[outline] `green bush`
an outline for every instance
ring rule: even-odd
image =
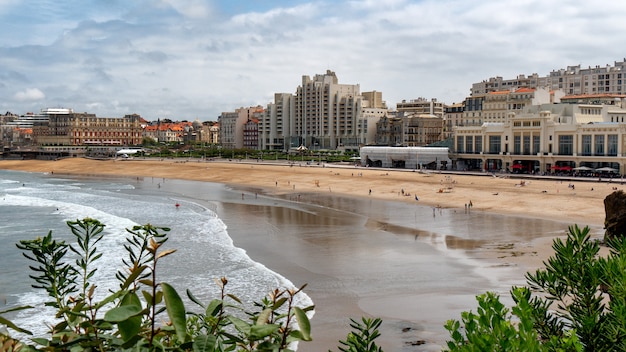
[[[294,298],[303,289],[276,289],[261,301],[254,304],[255,310],[247,312],[238,298],[225,290],[228,281],[224,278],[218,280],[222,295],[205,305],[187,291],[190,300],[204,309],[201,313],[188,312],[177,290],[168,283],[156,281],[158,263],[176,251],[161,248],[167,240],[166,232],[170,229],[149,225],[137,226],[127,230],[130,235],[124,247],[128,255],[123,261],[124,269],[116,273],[120,288],[101,300],[96,300],[97,285],[92,281],[97,269],[97,262],[104,253],[98,251],[97,244],[103,237],[104,225],[96,219],[86,219],[67,222],[76,241],[73,245],[53,239],[52,234],[33,240],[21,241],[17,246],[32,263],[34,287],[45,290],[50,300],[45,304],[56,308],[60,322],[52,327],[49,338],[32,338],[33,346],[13,339],[6,333],[0,332],[0,349],[12,351],[81,351],[86,350],[103,351],[122,350],[147,351],[289,351],[294,342],[311,340],[310,325],[306,312],[314,307],[299,307],[294,304]],[[0,322],[9,328],[27,334],[31,333],[2,318]],[[78,258],[73,261],[66,256],[71,251]]]
[[[124,247],[128,255],[123,261],[124,269],[117,273],[119,288],[100,301],[96,299],[97,286],[92,282],[99,260],[104,253],[98,251],[97,245],[103,236],[104,225],[97,220],[88,218],[67,223],[76,240],[72,245],[53,239],[51,233],[35,240],[21,241],[17,246],[31,262],[33,287],[43,289],[50,299],[46,304],[55,308],[60,322],[51,328],[50,337],[32,339],[33,345],[11,338],[7,332],[0,331],[0,349],[4,351],[72,351],[92,350],[179,351],[290,351],[295,342],[311,340],[310,322],[305,314],[314,307],[297,307],[293,299],[304,289],[277,289],[247,310],[237,297],[227,292],[227,278],[217,280],[222,295],[205,304],[188,291],[189,300],[201,308],[200,312],[188,311],[176,289],[167,283],[156,281],[157,263],[176,251],[163,249],[169,229],[150,225],[137,226],[128,230],[129,236]],[[478,305],[476,312],[463,312],[460,320],[449,320],[444,327],[451,333],[446,345],[448,351],[626,351],[626,239],[613,239],[606,242],[610,252],[606,257],[599,257],[600,243],[590,239],[588,227],[571,226],[566,241],[556,239],[553,243],[554,254],[544,263],[546,267],[526,274],[528,287],[513,287],[510,293],[515,305],[508,309],[494,293],[488,292],[477,297]],[[345,352],[383,352],[373,341],[380,335],[378,330],[382,320],[362,318],[361,322],[351,319],[352,330],[338,348]],[[8,312],[32,307],[17,307],[0,312],[0,325],[25,334],[31,334],[1,316]],[[70,251],[77,259],[68,259]]]
[[[493,293],[478,296],[479,307],[477,314],[469,312],[462,313],[462,322],[450,320],[445,326],[452,336],[446,346],[452,351],[626,351],[626,239],[614,239],[607,242],[610,253],[605,257],[599,257],[600,243],[590,239],[588,227],[581,229],[577,226],[570,226],[566,240],[554,239],[552,248],[556,252],[544,263],[546,267],[526,274],[529,288],[514,287],[511,292],[515,305],[510,313]]]

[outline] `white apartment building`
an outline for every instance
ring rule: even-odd
[[[486,122],[503,122],[507,117],[510,112],[520,112],[525,108],[534,105],[538,105],[552,103],[558,103],[565,94],[562,90],[551,91],[543,86],[538,88],[519,88],[508,90],[500,90],[479,94],[466,98],[462,122],[458,125],[469,126],[479,126]]]
[[[289,148],[297,147],[302,144],[310,149],[322,149],[353,148],[358,149],[360,142],[357,136],[357,122],[359,118],[361,105],[360,86],[356,85],[339,84],[337,75],[328,69],[325,74],[318,74],[311,78],[307,76],[302,76],[302,85],[297,88],[295,99],[295,115],[293,120],[295,129],[295,135],[291,135],[287,138],[291,141]],[[298,146],[293,144],[295,138],[299,140]]]
[[[479,126],[454,126],[454,138],[453,157],[459,170],[472,170],[547,173],[572,172],[578,168],[587,168],[592,169],[605,168],[614,169],[615,173],[626,174],[626,109],[622,108],[621,103],[612,105],[584,104],[546,104],[527,107],[522,111],[509,111],[506,118],[500,122],[486,122]]]
[[[569,66],[565,69],[554,70],[546,76],[540,76],[534,72],[531,76],[519,75],[514,79],[505,80],[501,77],[493,77],[478,83],[473,83],[470,95],[475,96],[488,93],[493,91],[508,90],[512,90],[523,87],[530,88],[546,87],[550,90],[563,90],[567,95],[598,94],[606,93],[621,94],[626,93],[626,77],[624,76],[626,68],[626,58],[621,62],[616,61],[613,66],[608,65],[583,68],[579,65],[573,66]]]
[[[293,105],[294,98],[293,94],[287,93],[275,93],[273,103],[269,103],[265,109],[265,113],[260,121],[258,128],[259,138],[259,146],[261,150],[286,150],[288,144],[285,139],[285,136],[290,136],[295,134],[295,130],[292,129],[292,121],[291,117],[294,116]]]
[[[288,150],[304,146],[310,149],[357,149],[361,146],[374,142],[377,121],[388,112],[381,93],[374,91],[361,94],[359,85],[339,84],[335,73],[329,70],[324,74],[318,74],[313,77],[303,76],[301,86],[297,87],[296,94],[282,93],[275,94],[273,103],[268,104],[259,126],[259,147],[264,150]]]
[[[445,110],[445,104],[434,99],[429,100],[425,98],[421,97],[420,98],[414,99],[408,101],[404,100],[401,102],[396,104],[396,109],[400,114],[404,113],[405,116],[412,115],[432,115],[441,118],[443,118]]]

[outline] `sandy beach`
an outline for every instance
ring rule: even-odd
[[[232,185],[260,187],[277,194],[295,194],[305,192],[330,192],[353,196],[366,196],[381,199],[414,203],[417,195],[421,204],[446,208],[462,208],[471,201],[474,210],[560,220],[576,223],[604,224],[604,198],[616,188],[623,189],[624,185],[614,182],[573,182],[574,188],[568,187],[570,182],[550,180],[524,180],[502,176],[478,176],[451,174],[413,172],[402,170],[383,170],[349,166],[338,168],[327,165],[323,167],[304,163],[268,165],[254,162],[212,162],[160,160],[110,160],[64,159],[59,161],[17,160],[0,161],[0,168],[7,169],[75,175],[115,175],[169,178],[223,183]]]
[[[351,198],[355,208],[370,200],[378,202],[373,211],[399,210],[418,204],[432,208],[433,219],[445,210],[449,215],[471,211],[476,214],[497,214],[533,219],[540,219],[601,229],[604,221],[604,198],[615,190],[625,188],[619,182],[579,181],[563,181],[552,179],[520,179],[501,176],[414,172],[403,170],[379,170],[352,166],[310,165],[303,163],[271,165],[254,161],[246,162],[179,160],[108,160],[65,159],[57,161],[9,160],[0,161],[0,169],[6,169],[67,175],[151,177],[221,183],[240,190],[247,196],[261,194],[301,202],[310,202],[316,195],[334,199]],[[251,257],[287,277],[297,285],[308,283],[318,311],[313,321],[314,342],[301,345],[300,352],[336,349],[338,339],[345,339],[349,317],[380,316],[390,323],[383,330],[382,344],[388,343],[386,351],[399,351],[438,350],[437,346],[413,347],[393,335],[393,331],[401,329],[404,321],[411,321],[412,311],[405,308],[416,298],[408,292],[389,292],[389,299],[382,299],[378,296],[366,297],[344,292],[339,295],[329,294],[325,279],[334,275],[331,264],[314,272],[310,270],[297,257],[280,259],[280,251],[294,251],[295,244],[279,243],[275,249],[265,243],[266,237],[251,239],[241,235],[251,229],[235,224],[228,226],[235,234],[233,240],[247,250]],[[512,242],[501,243],[490,238],[448,240],[447,247],[462,250],[469,259],[484,261],[487,267],[501,267],[514,268],[513,276],[538,267],[551,253],[552,236],[530,237]],[[378,221],[365,223],[365,228],[384,228],[391,233],[406,235],[408,230],[391,222],[383,225]],[[321,246],[332,244],[334,250],[353,250],[354,243],[348,240],[329,236],[328,243],[315,242]],[[459,298],[454,292],[439,293],[434,291],[432,295],[446,295],[447,299],[438,298],[442,305],[453,306]],[[328,253],[320,250],[318,254],[307,252],[307,260],[329,261]],[[397,250],[394,255],[402,255],[397,249],[407,244],[406,236],[399,236],[390,243]],[[497,221],[490,218],[476,217],[474,224],[480,228],[479,221]],[[371,251],[368,255],[389,255],[388,253]],[[382,243],[370,242],[371,248],[379,248]],[[412,339],[428,341],[428,336],[419,336]],[[528,231],[533,231],[532,221],[521,226],[529,226]],[[384,272],[387,276],[393,269]]]

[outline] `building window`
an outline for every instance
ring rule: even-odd
[[[525,155],[529,155],[530,153],[530,137],[529,135],[525,135],[523,138],[523,154]]]
[[[607,143],[607,152],[608,156],[617,156],[618,142],[618,135],[608,135],[607,138],[608,138]]]
[[[582,135],[582,150],[581,152],[583,156],[591,156],[591,143],[592,143],[591,139],[591,135]]]
[[[466,136],[465,139],[465,152],[468,153],[472,153],[473,151],[473,137],[471,136]]]
[[[482,151],[482,136],[475,136],[474,139],[474,151],[477,153],[481,153]]]
[[[499,136],[489,136],[489,153],[494,154],[499,154],[501,151],[501,137]]]
[[[516,156],[517,155],[521,154],[521,136],[517,135],[514,136],[513,147],[513,152]]]
[[[559,141],[559,155],[573,155],[573,135],[560,135],[558,139]]]
[[[605,141],[604,139],[604,135],[598,135],[596,136],[595,137],[595,150],[594,154],[597,156],[601,156],[604,155],[604,150],[605,144],[604,146]]]
[[[463,153],[464,140],[464,136],[457,136],[457,152],[459,153]]]
[[[536,154],[541,152],[541,149],[540,136],[536,135],[533,135],[533,153]]]

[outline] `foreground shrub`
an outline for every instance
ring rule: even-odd
[[[566,240],[554,239],[552,248],[556,252],[544,263],[545,267],[525,275],[530,288],[513,288],[511,294],[515,304],[510,313],[493,293],[478,296],[479,307],[476,314],[469,312],[462,313],[462,322],[451,320],[445,326],[452,336],[447,345],[450,351],[614,351],[626,351],[626,238],[607,240],[610,253],[605,257],[599,257],[600,243],[590,239],[588,227],[570,226]]]
[[[293,299],[303,289],[277,289],[261,301],[254,304],[255,311],[246,311],[239,298],[226,292],[227,278],[218,279],[222,296],[205,305],[187,291],[190,300],[204,309],[201,313],[188,312],[177,290],[168,283],[156,281],[158,263],[176,251],[161,248],[167,240],[166,232],[170,229],[149,225],[137,226],[127,230],[130,235],[124,247],[128,255],[123,261],[124,269],[116,273],[120,288],[100,300],[96,299],[97,285],[92,279],[97,270],[97,261],[105,254],[98,250],[97,244],[103,237],[104,225],[96,219],[86,219],[67,222],[77,242],[70,244],[52,238],[52,233],[34,240],[20,241],[17,247],[22,250],[25,257],[32,261],[34,287],[45,290],[50,300],[44,304],[55,308],[60,322],[51,327],[50,338],[32,338],[33,346],[13,339],[0,331],[0,349],[15,351],[80,351],[84,350],[183,351],[289,351],[293,343],[311,340],[310,325],[306,312],[314,307],[297,307]],[[1,316],[0,322],[13,330],[29,334]],[[67,253],[75,254],[72,260]]]

